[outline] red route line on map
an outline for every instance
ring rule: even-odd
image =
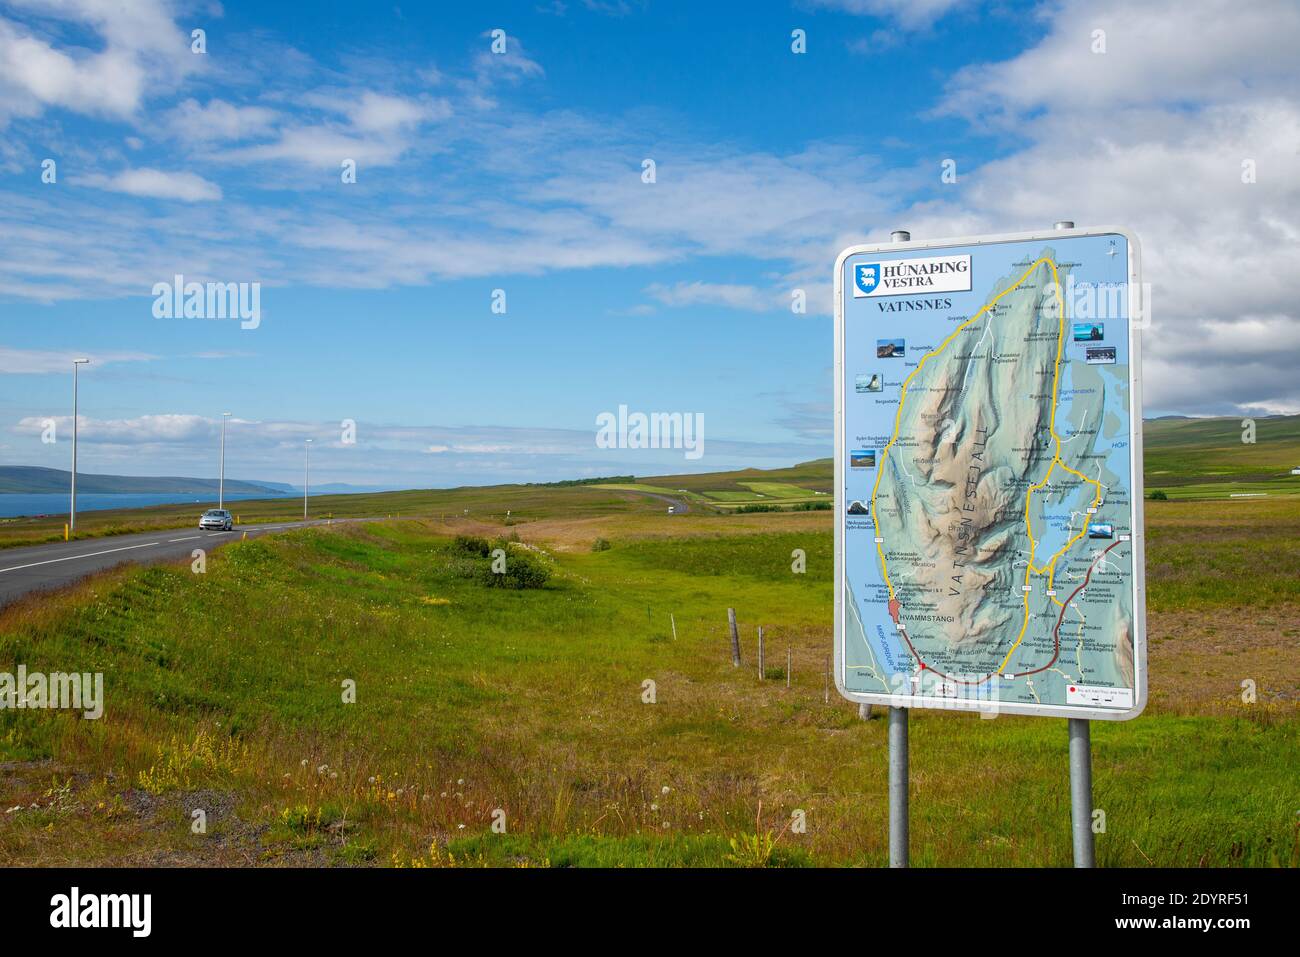
[[[1090,565],[1083,582],[1062,604],[1058,621],[1053,631],[1054,643],[1053,657],[1047,664],[1032,670],[1014,673],[1016,677],[1023,677],[1047,670],[1053,666],[1059,658],[1060,644],[1059,630],[1063,622],[1064,614],[1076,596],[1088,585],[1091,575],[1097,564],[1114,548],[1122,542],[1116,541],[1099,554]],[[979,685],[994,677],[999,677],[999,673],[989,673],[977,681],[953,678],[938,669],[926,664],[913,646],[905,628],[898,628],[899,633],[903,638],[914,657],[920,665],[922,671],[931,671],[945,680],[964,685]]]

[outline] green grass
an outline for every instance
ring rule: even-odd
[[[1144,429],[1144,469],[1148,488],[1166,488],[1173,495],[1172,487],[1211,485],[1234,491],[1251,491],[1250,484],[1263,483],[1276,488],[1279,480],[1294,493],[1300,492],[1300,476],[1290,477],[1290,468],[1300,467],[1300,416],[1278,416],[1255,419],[1254,442],[1243,443],[1243,418],[1183,419],[1163,419],[1146,422]],[[1248,487],[1237,488],[1235,483],[1244,483]]]
[[[0,615],[0,662],[24,662],[29,669],[103,671],[106,685],[105,718],[87,722],[66,713],[0,710],[0,780],[18,811],[0,818],[0,864],[124,864],[146,861],[240,863],[236,849],[269,863],[601,866],[882,865],[886,858],[884,721],[861,722],[849,703],[821,697],[829,645],[831,542],[826,515],[662,519],[691,534],[638,538],[639,513],[611,514],[596,527],[612,548],[542,549],[554,573],[546,588],[516,591],[485,587],[438,527],[414,519],[325,529],[232,544],[210,556],[205,576],[183,564],[120,570],[63,595],[27,602]],[[1096,803],[1108,817],[1097,851],[1103,865],[1296,865],[1294,758],[1300,739],[1294,706],[1244,706],[1232,676],[1198,714],[1155,707],[1134,723],[1094,725]],[[918,865],[1067,865],[1070,859],[1064,723],[929,713],[912,721],[913,857]],[[1278,544],[1250,586],[1224,578],[1217,564],[1249,557],[1250,528],[1229,534],[1191,504],[1152,503],[1152,603],[1211,621],[1231,619],[1242,597],[1285,609],[1294,592],[1297,516],[1278,503],[1247,504],[1254,531],[1280,525]],[[769,663],[793,659],[792,683],[757,680],[753,658],[755,626],[764,625]],[[188,832],[188,808],[216,803],[221,843]],[[730,666],[726,608],[738,609],[745,667]],[[1198,665],[1154,647],[1152,675]],[[807,553],[807,574],[790,571],[795,548]],[[807,833],[791,832],[794,811],[805,812]],[[355,681],[356,703],[343,703],[344,681]],[[505,814],[506,834],[491,831],[496,812]],[[645,681],[654,681],[656,703],[644,703]]]
[[[795,502],[815,500],[819,497],[817,492],[787,483],[743,481],[738,483],[741,489],[726,489],[705,491],[703,495],[710,499],[724,504],[747,503],[789,504]]]
[[[1247,498],[1272,498],[1300,496],[1300,476],[1244,482],[1223,482],[1203,481],[1182,485],[1152,485],[1147,488],[1148,494],[1158,488],[1171,500],[1181,501],[1210,500],[1219,500],[1223,502],[1222,507],[1232,508],[1236,501]]]
[[[753,534],[741,536],[700,536],[631,542],[620,551],[623,559],[659,573],[689,569],[691,575],[771,582],[799,590],[814,589],[821,602],[831,601],[830,578],[833,568],[833,537],[829,531]],[[807,572],[800,574],[792,572],[793,553],[797,548],[804,550]]]
[[[690,474],[656,477],[648,479],[657,485],[703,493],[713,491],[730,491],[737,492],[752,491],[748,483],[773,483],[798,487],[802,494],[809,494],[804,490],[813,490],[829,492],[833,490],[833,459],[827,458],[815,460],[790,467],[766,470],[758,469],[747,469],[731,472]]]
[[[470,520],[504,523],[509,510],[512,523],[523,523],[563,515],[568,519],[658,510],[658,503],[616,492],[616,487],[582,485],[560,488],[522,485],[321,496],[310,498],[311,518],[337,517],[341,518],[416,517],[444,521]],[[195,526],[201,513],[208,505],[165,505],[134,509],[87,511],[78,515],[78,539]],[[0,519],[0,548],[63,540],[66,514],[42,519],[26,518]],[[240,524],[292,522],[302,518],[302,499],[244,500],[230,505]]]
[[[767,497],[785,499],[804,499],[816,497],[816,491],[788,483],[776,482],[763,482],[747,481],[741,483],[755,492]]]
[[[721,490],[714,490],[703,493],[710,500],[724,503],[735,502],[745,503],[750,502],[756,502],[760,500],[760,496],[751,491]]]
[[[1209,507],[1197,502],[1146,502],[1147,530],[1146,564],[1149,608],[1156,611],[1195,611],[1230,608],[1259,609],[1300,601],[1300,500],[1291,498],[1272,500],[1237,500],[1230,505]]]
[[[780,469],[643,477],[634,482],[604,482],[560,488],[549,486],[500,486],[315,497],[310,504],[314,516],[361,517],[394,516],[450,519],[459,516],[501,521],[510,509],[512,522],[527,522],[561,515],[579,518],[658,508],[657,504],[618,493],[630,491],[684,498],[704,511],[730,512],[744,504],[789,504],[829,499],[834,487],[833,460],[824,458]],[[1237,504],[1232,495],[1263,493],[1269,497],[1300,496],[1300,476],[1290,476],[1290,468],[1300,467],[1300,416],[1257,418],[1254,444],[1242,444],[1241,419],[1163,419],[1144,422],[1144,477],[1148,490],[1161,489],[1173,500],[1226,500],[1225,508]],[[192,526],[204,505],[179,505],[141,509],[85,512],[79,516],[79,538]],[[61,540],[65,515],[41,519],[0,519],[0,547]],[[280,522],[301,517],[299,499],[236,502],[233,508],[244,522]]]

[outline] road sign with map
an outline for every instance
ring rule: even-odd
[[[836,682],[842,694],[854,701],[898,706],[1120,720],[1139,715],[1146,701],[1139,336],[1143,304],[1138,243],[1123,229],[1071,229],[1040,233],[853,247],[842,252],[836,265]]]

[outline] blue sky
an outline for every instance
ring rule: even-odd
[[[1257,414],[1300,411],[1296,381],[1300,116],[1291,61],[1300,30],[1294,4],[1150,3],[1133,12],[1124,4],[864,0],[747,4],[605,2],[378,5],[210,3],[0,2],[0,463],[68,467],[68,444],[40,442],[46,419],[68,425],[71,357],[93,358],[82,377],[82,469],[133,474],[212,474],[221,411],[233,412],[227,475],[297,482],[303,438],[314,437],[319,481],[423,486],[779,465],[830,454],[831,268],[838,249],[908,226],[917,238],[1043,228],[1060,218],[1133,228],[1144,241],[1155,319],[1147,347],[1148,413]],[[704,414],[707,452],[694,462],[673,450],[603,450],[594,445],[595,416],[619,408]],[[261,324],[154,317],[152,287],[180,272],[187,280],[261,283]],[[340,442],[343,419],[358,422],[357,444]],[[790,311],[793,289],[807,292],[807,313]],[[957,183],[940,180],[943,160],[957,162]],[[194,28],[206,31],[206,53],[191,52]],[[506,31],[506,53],[491,51],[493,29]],[[806,31],[807,53],[791,51],[794,29]],[[493,290],[505,291],[506,314],[491,312]],[[356,161],[356,183],[340,180],[346,159]],[[656,182],[642,182],[644,159],[654,159]],[[44,160],[55,161],[56,182],[42,182]]]

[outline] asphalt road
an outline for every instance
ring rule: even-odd
[[[684,514],[690,511],[690,504],[684,499],[680,499],[657,493],[639,490],[624,489],[621,491],[627,491],[662,501],[674,507],[673,514],[677,515]]]
[[[178,529],[12,548],[0,550],[0,608],[31,592],[59,588],[93,573],[129,562],[144,564],[191,558],[194,549],[201,548],[208,552],[225,543],[241,539],[246,531],[249,538],[270,532],[327,524],[328,520],[241,526],[230,532],[214,532]]]

